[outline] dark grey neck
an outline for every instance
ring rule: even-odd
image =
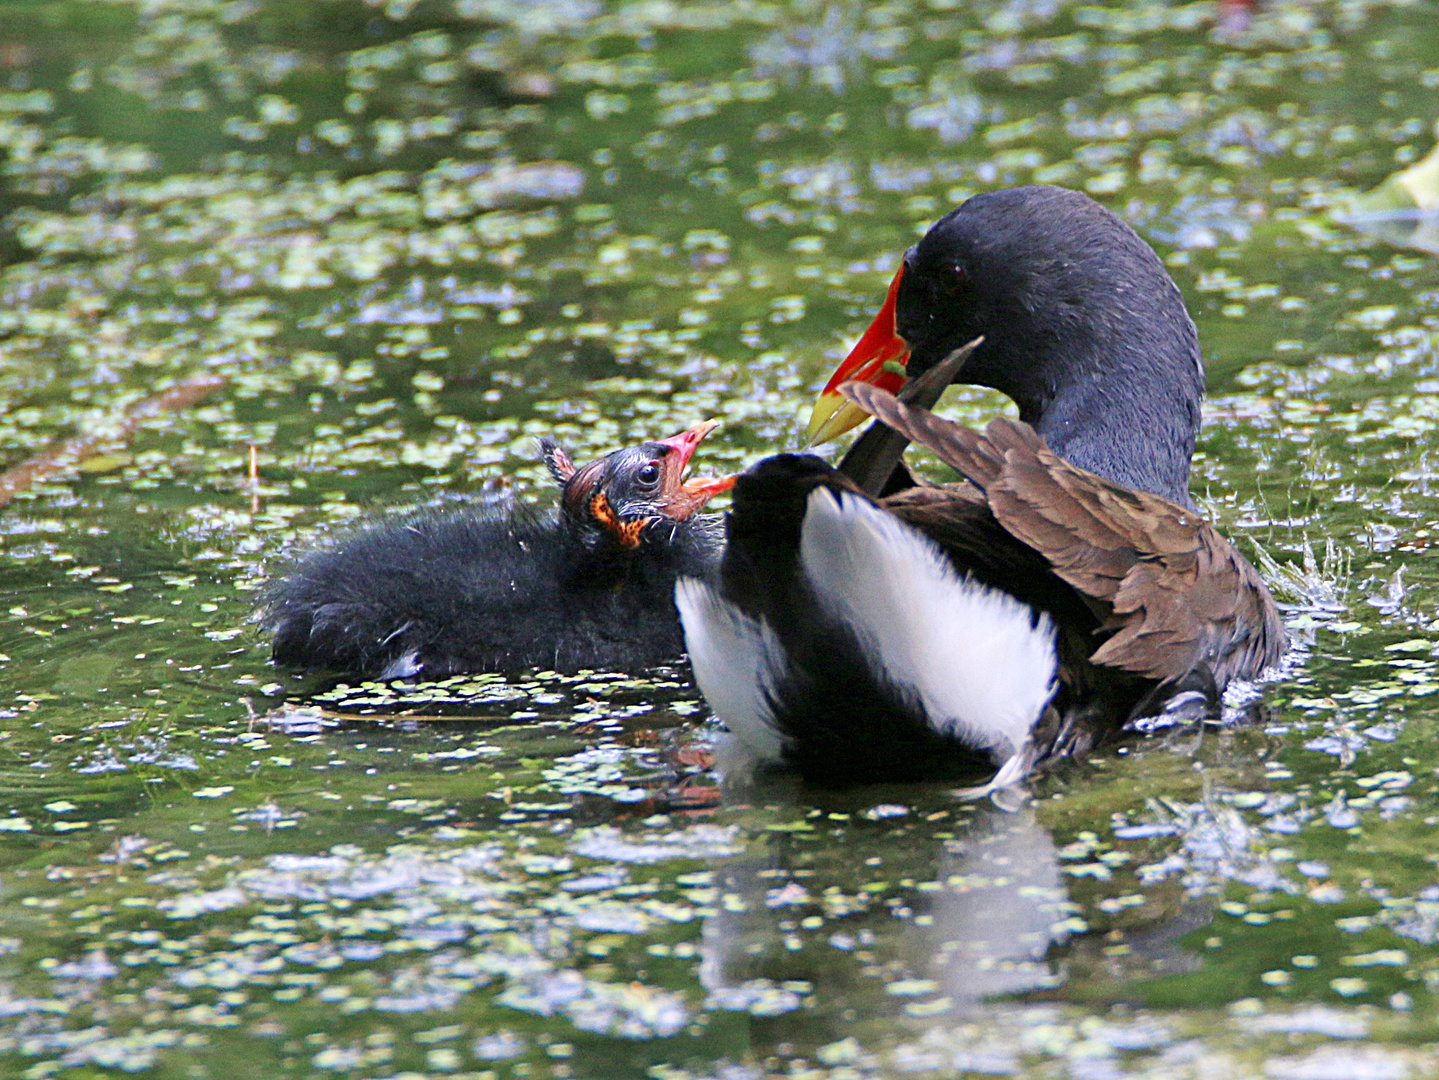
[[[1021,419],[1033,426],[1055,453],[1066,460],[1123,487],[1156,494],[1186,508],[1198,511],[1189,491],[1191,461],[1201,421],[1200,398],[1202,387],[1196,348],[1189,372],[1179,380],[1102,378],[1098,366],[1065,366],[1069,376],[1057,384],[1033,377],[1022,387],[999,385],[980,370],[969,381],[1005,392],[1019,405]],[[876,421],[853,443],[838,469],[870,496],[880,498],[915,484],[900,457],[909,439]],[[914,407],[933,408],[940,394],[914,394],[922,381],[941,372],[933,371],[911,382],[898,396]]]
[[[1110,384],[1078,382],[1064,387],[1041,409],[1021,407],[1021,418],[1032,425],[1054,452],[1068,461],[1124,487],[1159,495],[1189,509],[1197,509],[1189,492],[1190,467],[1200,421],[1198,399],[1183,400],[1177,395],[1156,395],[1151,387],[1132,383]]]
[[[1204,379],[1197,335],[1176,289],[1165,279],[1160,302],[1132,305],[1119,302],[1084,313],[1076,305],[1067,319],[1061,314],[1041,329],[1031,325],[1027,334],[1013,334],[988,354],[977,354],[972,379],[1006,394],[1018,404],[1022,419],[1033,426],[1057,455],[1114,483],[1151,493],[1193,509],[1189,488],[1190,464],[1200,426]]]

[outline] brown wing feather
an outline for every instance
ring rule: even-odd
[[[1207,664],[1221,688],[1232,678],[1252,678],[1278,659],[1286,648],[1283,627],[1270,594],[1250,564],[1227,540],[1191,511],[1152,494],[1121,488],[1056,456],[1028,425],[1008,419],[994,420],[983,434],[908,406],[874,387],[851,383],[841,390],[868,412],[938,455],[981,491],[994,518],[1006,532],[1042,556],[1052,572],[1078,592],[1108,607],[1105,628],[1113,632],[1091,656],[1092,662],[1163,681],[1176,680]]]
[[[1093,600],[1058,577],[1040,551],[1014,537],[995,517],[982,490],[964,481],[958,484],[913,487],[880,500],[886,509],[936,542],[962,569],[984,583],[1008,591],[1028,603],[1048,611],[1086,636],[1102,628],[1111,614],[1110,606]],[[1093,649],[1092,644],[1081,653],[1085,659]]]

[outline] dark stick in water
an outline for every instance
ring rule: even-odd
[[[97,453],[103,446],[128,439],[140,424],[161,415],[188,407],[202,400],[225,383],[224,377],[211,373],[202,373],[189,377],[160,393],[137,404],[121,413],[113,428],[56,441],[33,457],[0,474],[0,507],[55,473],[74,466]]]

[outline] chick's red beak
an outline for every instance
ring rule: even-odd
[[[666,516],[678,521],[684,521],[715,496],[733,487],[736,477],[731,475],[721,477],[695,478],[682,482],[683,474],[699,444],[720,424],[718,420],[708,420],[666,439],[656,440],[658,444],[668,447],[671,452],[665,456],[662,496]]]
[[[905,368],[909,358],[909,347],[896,330],[896,301],[904,271],[902,264],[889,286],[884,304],[871,324],[832,376],[812,408],[807,435],[808,445],[814,446],[832,439],[869,419],[868,415],[840,395],[837,389],[846,382],[860,381],[896,394],[906,381]]]

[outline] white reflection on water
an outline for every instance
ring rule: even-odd
[[[875,904],[853,921],[826,920],[831,947],[855,952],[856,963],[871,970],[883,965],[883,989],[895,1012],[918,1018],[964,1014],[988,998],[1058,985],[1062,975],[1047,957],[1051,946],[1067,938],[1066,918],[1071,910],[1055,844],[1030,807],[1013,814],[989,807],[972,819],[961,838],[943,842],[932,863],[922,857],[904,861],[916,872],[928,863],[934,880],[885,905]],[[823,985],[830,979],[850,983],[854,966],[825,960],[803,964],[803,972],[817,982],[813,987],[763,977],[785,953],[823,947],[814,936],[802,937],[796,929],[802,919],[834,898],[809,895],[805,869],[795,873],[770,851],[765,857],[730,861],[716,871],[721,894],[718,913],[704,921],[700,978],[713,1007],[773,1016],[800,1007],[802,996],[811,990],[820,1001],[832,1000],[838,989]],[[881,927],[873,923],[888,907],[889,915]]]
[[[1069,904],[1054,841],[1030,807],[1012,814],[990,809],[960,839],[946,842],[938,877],[943,887],[932,899],[930,927],[916,926],[905,944],[915,946],[916,967],[926,966],[957,1008],[972,1005],[995,995],[1017,993],[1057,984],[1060,977],[1054,965],[1045,959],[1050,947],[1068,937],[1064,924]]]

